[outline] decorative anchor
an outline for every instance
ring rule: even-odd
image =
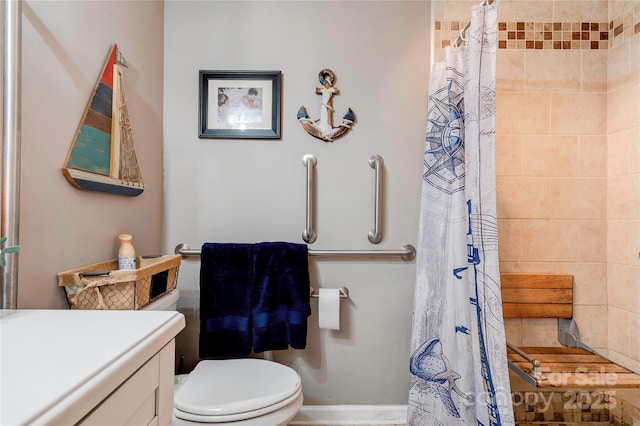
[[[333,72],[329,69],[324,69],[319,72],[319,80],[321,87],[316,88],[316,94],[322,94],[320,118],[315,120],[310,119],[305,107],[301,106],[297,114],[297,118],[304,128],[309,134],[326,142],[332,142],[345,134],[351,129],[351,125],[355,122],[355,116],[352,110],[348,107],[348,112],[343,116],[342,123],[336,127],[333,127],[333,117],[332,96],[338,93],[338,88],[334,86],[335,76]]]

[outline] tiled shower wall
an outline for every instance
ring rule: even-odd
[[[607,274],[608,292],[608,354],[610,358],[640,373],[640,127],[640,1],[610,1],[610,16],[615,17],[614,25],[623,25],[623,31],[611,41],[608,52],[608,91],[607,96],[608,170],[607,198],[608,202]]]
[[[640,1],[607,1],[499,0],[499,47],[497,57],[497,185],[500,263],[502,272],[552,272],[573,274],[575,278],[575,314],[584,342],[630,368],[640,372],[640,198],[640,78],[640,33]],[[434,1],[434,60],[443,59],[443,48],[453,41],[469,19],[469,8],[480,1]],[[519,345],[558,345],[556,320],[512,319],[506,322],[508,340]]]

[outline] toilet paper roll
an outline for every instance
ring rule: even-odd
[[[330,289],[320,288],[319,291],[318,301],[319,323],[319,327],[322,329],[340,330],[340,293],[339,289]]]

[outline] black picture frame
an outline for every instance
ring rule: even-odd
[[[199,139],[279,139],[281,135],[281,71],[221,71],[199,70]]]

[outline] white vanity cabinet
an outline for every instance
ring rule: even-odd
[[[0,425],[7,425],[134,425],[170,425],[172,412],[175,347],[174,338],[185,325],[184,316],[178,312],[164,311],[83,311],[61,310],[0,310]]]

